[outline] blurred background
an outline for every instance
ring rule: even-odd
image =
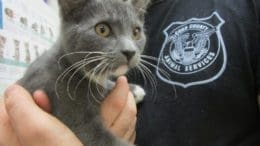
[[[58,36],[59,32],[59,20],[57,0],[0,0],[0,95],[2,95],[7,86],[13,83],[18,79],[21,78],[28,65],[32,62],[45,51],[51,48]]]
[[[58,7],[57,0],[43,0],[48,6],[55,10],[58,10]]]

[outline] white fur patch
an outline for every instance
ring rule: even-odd
[[[126,74],[128,70],[128,66],[126,65],[121,65],[123,66],[119,66],[113,74],[113,75],[118,76]]]
[[[136,103],[141,103],[139,102],[143,101],[144,97],[146,93],[145,93],[144,89],[139,86],[136,86],[133,92],[133,93],[135,97]]]

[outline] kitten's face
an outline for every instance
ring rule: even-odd
[[[86,73],[90,75],[111,77],[109,76],[118,76],[126,73],[131,68],[137,66],[140,61],[140,55],[144,48],[146,40],[144,32],[143,23],[141,15],[134,4],[129,0],[128,1],[122,0],[87,0],[77,0],[73,3],[78,3],[77,9],[69,9],[69,11],[62,10],[63,20],[61,33],[62,46],[66,53],[76,53],[73,55],[69,55],[65,58],[72,64],[79,62],[83,63],[79,67]],[[64,7],[61,2],[66,0],[60,0],[59,3]]]

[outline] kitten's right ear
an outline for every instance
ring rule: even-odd
[[[85,6],[86,1],[89,1],[87,0],[58,0],[59,8],[60,6],[60,11],[61,15],[64,20],[70,20],[74,18],[75,19],[79,13],[76,12],[79,11]]]
[[[144,18],[144,14],[145,14],[147,9],[149,6],[151,2],[151,0],[132,0],[132,3],[137,11],[138,11],[139,14],[142,19]]]

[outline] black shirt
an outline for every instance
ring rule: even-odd
[[[156,67],[149,66],[157,82],[156,87],[152,87],[151,84],[144,84],[144,80],[139,82],[144,85],[147,94],[144,101],[139,106],[137,129],[137,145],[142,146],[260,146],[260,116],[257,101],[257,94],[259,94],[260,84],[260,45],[259,4],[259,0],[154,0],[148,11],[146,19],[148,38],[147,48],[145,54],[159,58],[158,62],[154,62]]]

